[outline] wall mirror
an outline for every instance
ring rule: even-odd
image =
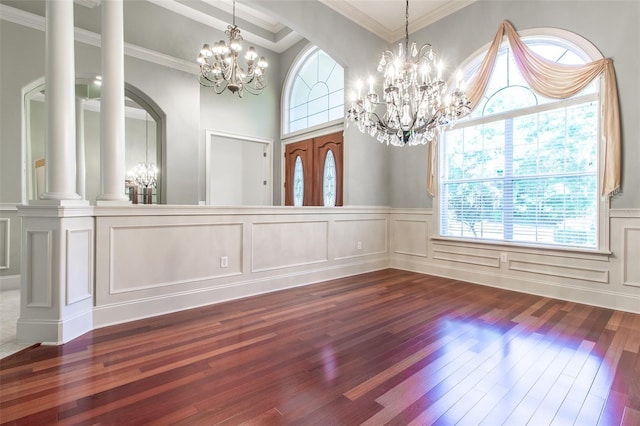
[[[125,165],[127,173],[127,182],[123,182],[123,190],[134,203],[158,204],[163,202],[162,192],[164,171],[162,157],[164,136],[163,115],[146,96],[131,86],[125,85]],[[76,107],[83,109],[76,113],[76,129],[82,137],[77,137],[76,141],[84,145],[84,163],[81,158],[77,159],[79,174],[84,168],[84,182],[79,178],[76,190],[85,199],[94,204],[100,193],[100,83],[93,79],[76,79]],[[39,199],[40,194],[45,193],[46,147],[46,112],[45,108],[46,90],[42,82],[24,93],[24,174],[24,197],[26,201]],[[157,167],[156,184],[146,192],[142,187],[132,190],[131,176],[139,163],[152,163]]]

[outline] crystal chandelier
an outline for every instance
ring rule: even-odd
[[[139,186],[146,188],[155,187],[157,179],[157,168],[154,163],[148,163],[138,163],[131,173],[131,180]]]
[[[442,127],[454,124],[457,119],[470,112],[469,101],[466,96],[464,84],[459,73],[455,90],[447,95],[447,85],[442,78],[443,62],[437,60],[437,56],[430,44],[425,44],[419,49],[414,41],[409,49],[408,14],[409,0],[406,3],[404,46],[399,42],[397,55],[389,50],[383,51],[377,70],[383,74],[384,82],[383,102],[379,102],[379,95],[373,90],[374,80],[370,77],[368,90],[363,98],[359,82],[357,86],[357,94],[348,111],[347,119],[355,122],[361,132],[368,133],[383,143],[399,146],[425,144],[434,139]],[[387,105],[382,118],[376,111],[376,107],[381,104]]]
[[[145,139],[146,143],[145,150],[145,163],[139,162],[134,169],[129,172],[129,179],[138,186],[141,186],[145,188],[152,188],[156,186],[157,180],[157,168],[155,164],[148,161],[148,114],[147,112],[145,123]]]
[[[244,89],[255,95],[260,94],[266,86],[266,79],[265,70],[269,65],[263,56],[258,57],[254,47],[250,47],[245,55],[246,65],[246,72],[238,63],[238,57],[242,48],[243,39],[235,22],[235,0],[233,0],[233,23],[227,27],[225,33],[228,39],[228,43],[222,40],[214,44],[212,49],[208,44],[204,44],[196,61],[200,64],[200,73],[199,80],[201,85],[213,88],[217,94],[221,94],[226,88],[242,97]]]

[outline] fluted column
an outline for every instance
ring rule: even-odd
[[[82,199],[86,199],[86,185],[85,181],[86,177],[85,158],[85,139],[84,135],[85,131],[84,120],[85,117],[84,112],[84,105],[85,99],[81,97],[76,97],[76,190]]]
[[[125,194],[125,141],[124,88],[124,48],[123,25],[123,0],[102,0],[102,70],[101,103],[101,193],[98,198],[98,205],[105,204],[122,204],[130,202]]]
[[[45,155],[46,179],[46,190],[40,199],[49,200],[77,200],[81,198],[76,192],[75,103],[75,78],[73,0],[46,1],[46,38],[45,79],[47,122],[46,151]]]

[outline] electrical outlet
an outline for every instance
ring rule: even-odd
[[[505,263],[508,262],[508,257],[507,253],[503,253],[505,252],[501,253],[500,254],[500,261],[501,263]]]
[[[223,268],[227,268],[228,266],[228,256],[223,256],[221,257],[220,258],[220,267]]]
[[[357,249],[360,250],[362,249],[362,243],[363,242],[359,241],[357,243]]]

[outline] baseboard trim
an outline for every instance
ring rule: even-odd
[[[491,287],[578,303],[633,313],[640,314],[640,297],[604,289],[588,288],[539,280],[534,280],[500,274],[494,274],[482,271],[474,271],[458,269],[436,265],[432,263],[400,259],[392,259],[390,268],[393,268],[443,277]]]
[[[15,290],[20,289],[21,283],[21,275],[6,275],[4,276],[0,276],[0,291]]]
[[[40,343],[44,345],[60,345],[68,342],[92,330],[92,310],[87,310],[62,320],[49,320],[45,319],[39,320],[30,320],[18,319],[17,324],[17,340],[21,343]]]
[[[193,291],[164,295],[94,307],[93,314],[93,325],[94,329],[199,307],[220,303],[320,282],[389,268],[388,257],[376,259],[302,271],[263,278],[246,280],[220,286],[213,286]]]

